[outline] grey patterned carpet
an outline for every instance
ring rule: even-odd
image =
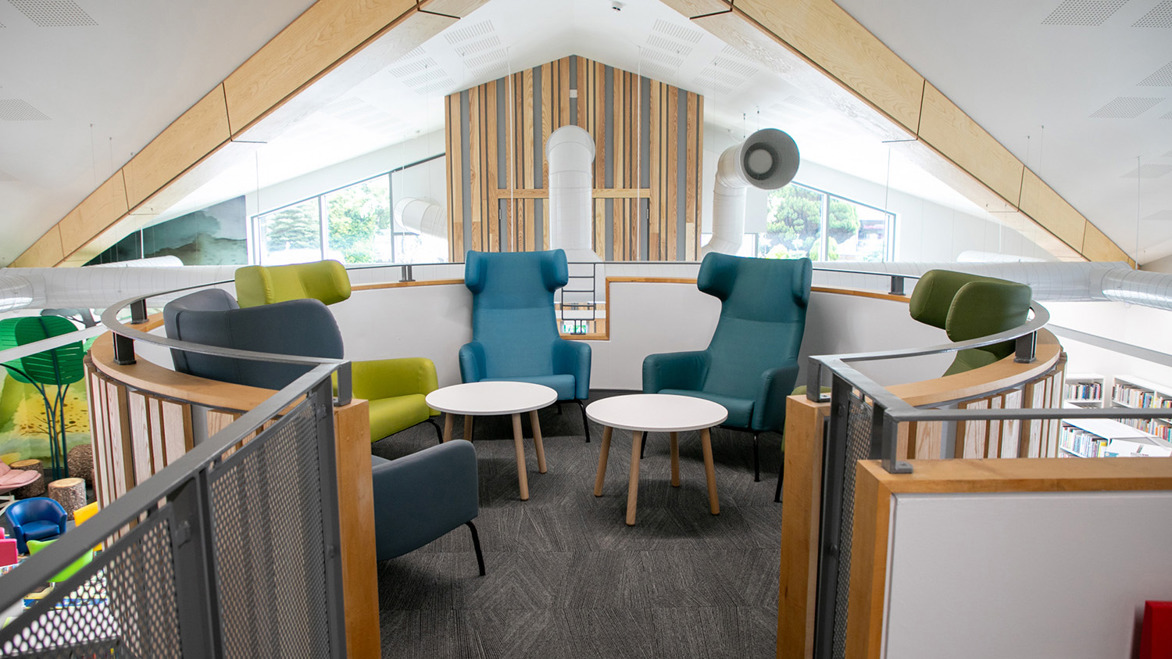
[[[474,426],[480,482],[480,515],[477,520],[488,576],[479,577],[469,532],[463,526],[421,550],[378,565],[383,656],[440,659],[451,657],[770,657],[775,656],[781,509],[773,500],[780,457],[780,437],[770,434],[762,438],[762,481],[753,483],[751,435],[720,429],[712,432],[721,515],[709,514],[698,432],[680,434],[681,487],[670,487],[668,435],[652,435],[641,465],[637,526],[627,527],[625,517],[631,434],[615,430],[602,498],[592,496],[602,430],[592,423],[590,444],[584,443],[579,408],[571,403],[539,412],[549,472],[538,475],[527,417],[525,423],[530,501],[520,501],[509,417],[478,418]],[[372,445],[374,453],[392,459],[435,443],[435,432],[425,424]]]

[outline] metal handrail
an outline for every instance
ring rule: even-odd
[[[205,441],[198,444],[168,465],[108,504],[86,524],[78,525],[45,548],[21,563],[20,568],[3,576],[4,587],[0,593],[0,610],[5,610],[20,601],[26,594],[35,590],[85,551],[103,542],[185,484],[193,474],[208,467],[227,450],[274,417],[298,398],[328,378],[334,369],[332,364],[322,364],[303,375]]]

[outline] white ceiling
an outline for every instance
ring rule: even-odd
[[[1135,253],[1138,191],[1141,221],[1140,262],[1172,253],[1172,0],[1050,0],[1030,4],[1001,0],[967,4],[926,0],[840,0],[841,5],[973,117],[1129,253]],[[573,53],[699,92],[707,98],[706,119],[737,137],[773,125],[793,134],[807,159],[974,213],[977,208],[927,175],[894,157],[875,135],[822,107],[794,87],[655,0],[628,0],[615,12],[611,0],[494,0],[259,150],[255,161],[225,174],[192,195],[166,217],[267,185],[440,128],[443,95]],[[148,0],[75,1],[99,25],[86,27],[38,27],[6,0],[0,2],[0,163],[0,220],[7,236],[0,248],[0,263],[11,260],[179,114],[306,7],[306,1],[203,0],[180,17]],[[1091,117],[1118,96],[1157,99],[1135,119]],[[5,99],[23,99],[49,118],[37,121],[4,120]],[[1061,20],[1098,20],[1092,9],[1115,6],[1096,27],[1045,24],[1056,8],[1077,5]],[[1132,27],[1152,12],[1165,27]],[[1145,178],[1134,177],[1138,155]],[[208,14],[233,16],[231,21],[208,19]],[[72,0],[42,0],[54,6]]]

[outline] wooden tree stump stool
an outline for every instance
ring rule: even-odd
[[[18,499],[40,496],[44,495],[46,490],[46,482],[44,478],[44,467],[40,460],[36,459],[27,459],[14,462],[8,465],[13,469],[32,471],[38,473],[41,477],[31,483],[13,491],[13,495]]]
[[[67,455],[67,463],[69,474],[74,477],[82,478],[87,483],[92,485],[94,468],[93,449],[91,444],[83,444],[70,449]]]
[[[73,512],[86,504],[85,480],[72,477],[54,481],[48,484],[48,496],[59,503],[65,510],[68,516],[72,518]]]

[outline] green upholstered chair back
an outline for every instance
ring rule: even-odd
[[[290,300],[307,298],[316,299],[328,305],[348,299],[351,294],[350,280],[343,265],[338,261],[326,260],[317,262],[279,266],[248,266],[237,269],[235,273],[236,296],[240,307],[246,308]]]
[[[944,270],[931,270],[921,277],[912,294],[909,305],[909,313],[916,320],[945,330],[949,339],[956,342],[984,337],[1020,326],[1027,320],[1033,291],[1027,285],[994,278]],[[1014,341],[1008,341],[990,346],[959,351],[945,375],[951,375],[994,363],[1014,352]]]
[[[721,300],[722,304],[719,320],[708,348],[709,364],[702,391],[740,398],[757,399],[761,386],[760,380],[762,372],[796,361],[803,336],[812,275],[812,265],[809,259],[788,260],[747,258],[711,253],[704,257],[697,279],[697,289]]]
[[[492,253],[469,251],[466,258],[465,285],[473,294],[472,320],[473,340],[483,345],[485,376],[489,378],[521,377],[554,373],[552,343],[560,340],[554,309],[554,292],[568,282],[568,266],[564,250],[558,249],[538,252]]]

